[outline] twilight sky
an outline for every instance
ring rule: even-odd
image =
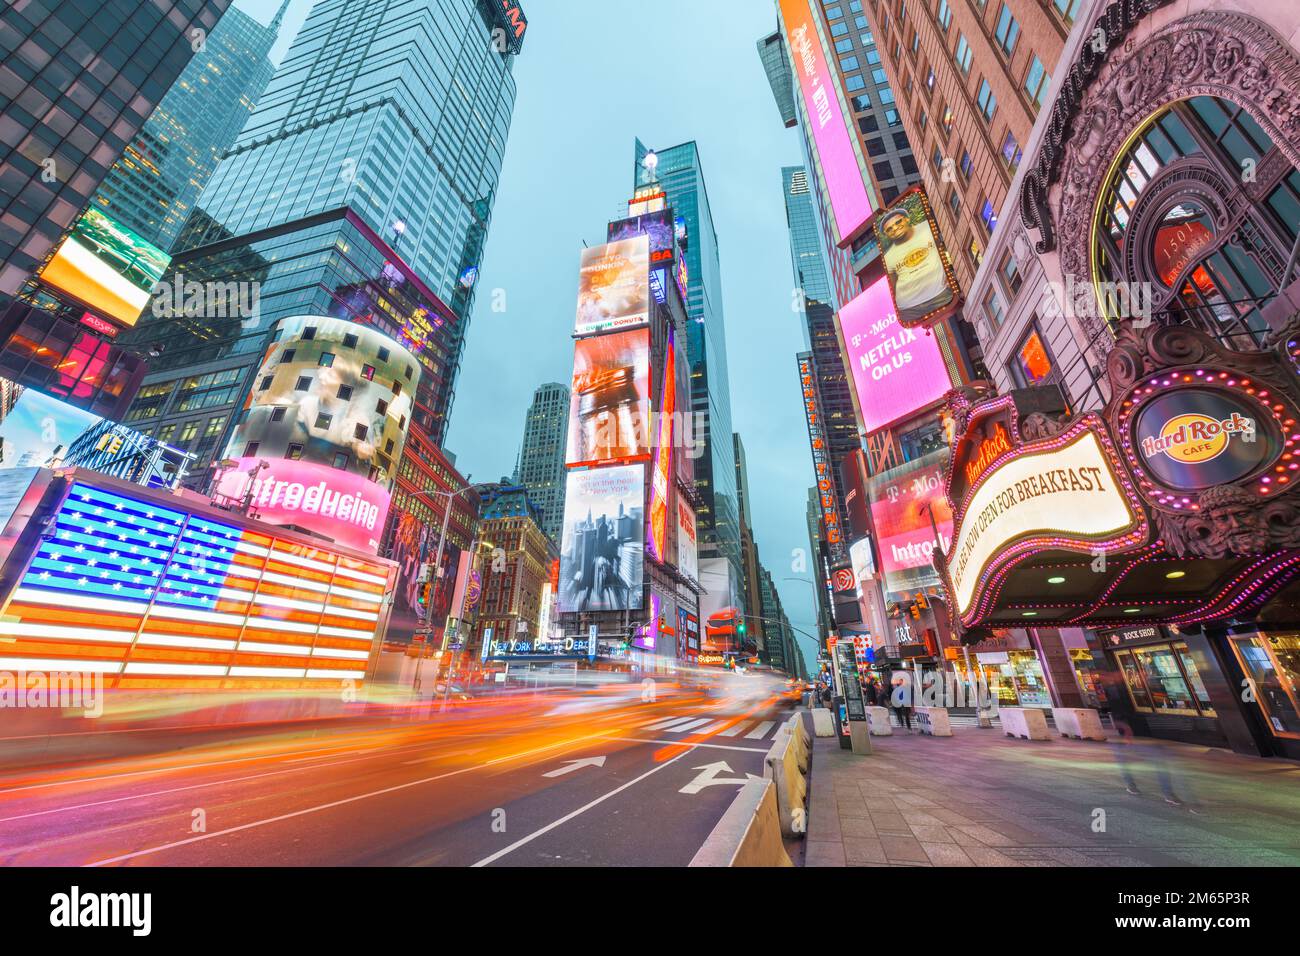
[[[780,167],[802,163],[797,131],[783,128],[754,44],[776,26],[775,5],[768,0],[661,0],[653,5],[631,0],[523,0],[530,30],[515,66],[518,95],[452,416],[448,445],[461,471],[483,482],[512,474],[532,393],[541,382],[569,380],[579,255],[583,242],[602,243],[607,221],[624,215],[631,190],[634,138],[660,149],[693,139],[698,141],[719,241],[734,427],[747,448],[752,520],[762,560],[773,575],[810,667],[816,659],[814,593],[809,583],[782,579],[812,575],[792,570],[795,549],[807,551],[806,496],[813,474],[794,356],[803,347],[799,319],[791,310],[792,278]],[[310,8],[311,0],[292,0],[275,56],[279,60]],[[236,6],[267,23],[281,0],[236,0]],[[493,312],[494,290],[504,290],[505,312]]]

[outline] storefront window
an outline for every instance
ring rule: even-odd
[[[1008,663],[1002,666],[1003,682],[1010,682],[1015,691],[1018,701],[1018,706],[1050,708],[1052,704],[1050,696],[1037,655],[1034,651],[1013,651],[1008,652]]]
[[[1189,648],[1186,644],[1180,643],[1173,646],[1174,651],[1178,658],[1184,672],[1190,683],[1192,692],[1203,716],[1217,717],[1217,713],[1211,704],[1208,692],[1200,675]]]
[[[1116,660],[1121,669],[1134,706],[1140,712],[1145,712],[1149,713],[1153,710],[1150,696],[1147,692],[1137,664],[1134,660],[1130,651],[1116,652]]]
[[[1108,700],[1094,659],[1090,651],[1083,649],[1070,649],[1070,656],[1078,684],[1084,696],[1088,707],[1098,709],[1108,706]]]
[[[1190,716],[1197,716],[1197,709],[1171,647],[1163,646],[1135,651],[1134,655],[1142,670],[1154,709],[1158,712]]]
[[[1244,670],[1251,680],[1257,701],[1276,736],[1300,738],[1300,709],[1297,705],[1297,686],[1300,681],[1300,637],[1294,634],[1278,635],[1259,634],[1232,638],[1231,643]]]

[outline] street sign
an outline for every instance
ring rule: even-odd
[[[589,662],[594,662],[598,653],[598,625],[593,624],[589,626],[588,654]]]

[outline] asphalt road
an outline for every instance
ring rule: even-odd
[[[736,694],[678,689],[647,703],[628,693],[580,690],[468,703],[452,714],[377,718],[308,729],[208,731],[177,752],[102,757],[50,767],[0,773],[0,865],[193,866],[322,866],[361,865],[433,866],[686,865],[750,774],[761,774],[762,760],[790,706],[774,686],[748,683]]]

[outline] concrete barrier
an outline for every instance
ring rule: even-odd
[[[871,736],[892,736],[892,728],[888,708],[881,706],[868,706],[866,710],[868,717],[870,732]]]
[[[781,833],[785,838],[795,838],[807,832],[807,782],[800,766],[798,747],[795,734],[784,732],[778,735],[764,759],[765,774],[775,785]]]
[[[826,708],[816,708],[811,711],[813,718],[815,736],[820,738],[829,737],[834,737],[835,733],[833,717],[830,710]]]
[[[770,779],[756,779],[746,783],[690,863],[690,867],[793,867],[783,843],[779,817],[776,784]]]
[[[1102,741],[1106,740],[1107,736],[1103,730],[1098,711],[1094,709],[1080,708],[1053,708],[1053,717],[1055,725],[1061,736]]]
[[[1051,740],[1043,710],[1036,708],[1021,708],[999,707],[999,715],[1003,731],[1006,736],[1032,740]]]
[[[795,714],[788,721],[779,728],[777,736],[788,734],[791,738],[794,756],[801,773],[809,773],[811,757],[811,740],[808,735],[807,730],[801,715]]]
[[[914,718],[921,733],[937,737],[953,737],[949,713],[946,708],[932,707],[915,707],[914,712]]]

